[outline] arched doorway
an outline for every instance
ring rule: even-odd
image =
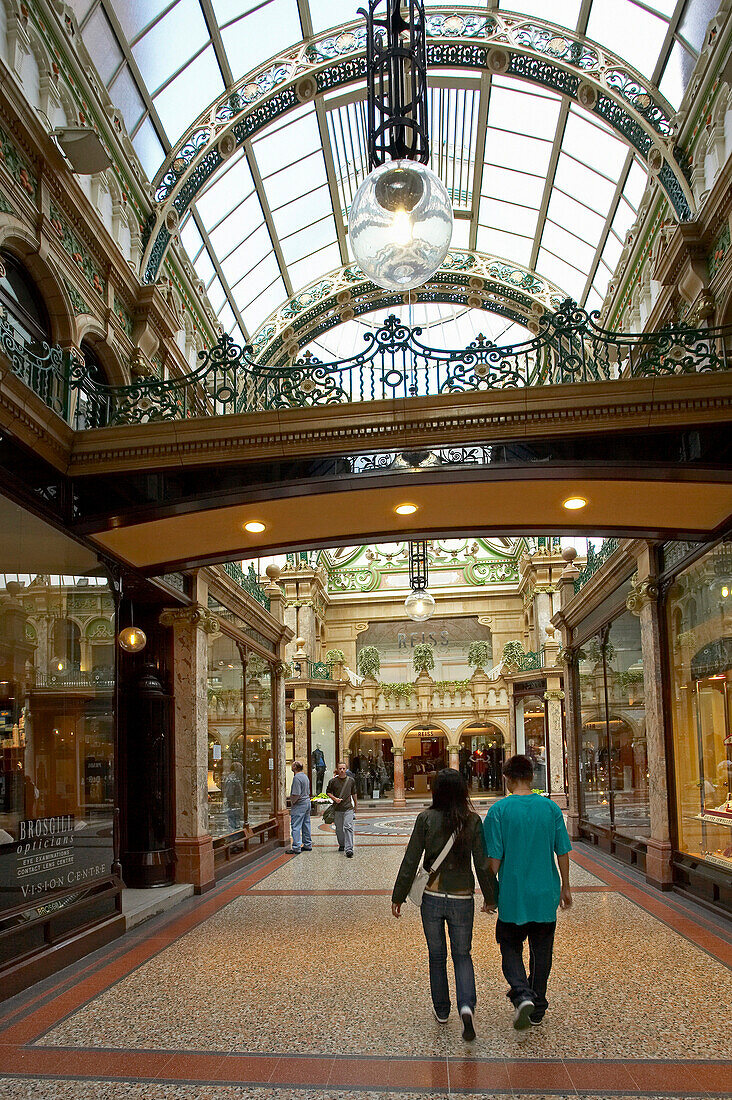
[[[391,738],[387,732],[379,727],[357,730],[351,737],[348,752],[348,764],[355,778],[357,792],[359,799],[393,798],[394,780],[394,768]]]
[[[434,778],[437,772],[448,766],[447,740],[443,731],[438,727],[429,723],[425,723],[411,729],[407,734],[404,744],[404,759],[405,791],[407,797],[423,798],[429,796]]]
[[[505,758],[505,739],[502,732],[494,723],[475,723],[462,731],[460,746],[460,769],[473,793],[484,792],[503,794],[504,790],[502,769]]]
[[[516,752],[527,756],[531,759],[534,768],[533,789],[546,792],[548,788],[547,722],[545,701],[540,696],[531,694],[521,695],[515,692],[516,746]]]

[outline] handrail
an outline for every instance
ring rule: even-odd
[[[77,430],[92,428],[345,403],[575,383],[608,382],[623,379],[717,372],[731,369],[732,326],[714,329],[692,329],[680,323],[651,333],[618,333],[600,328],[596,318],[567,298],[556,312],[542,316],[538,336],[511,346],[499,346],[480,335],[464,349],[448,350],[429,347],[419,340],[422,330],[405,325],[394,315],[388,317],[380,329],[364,336],[364,348],[354,356],[323,363],[308,352],[288,366],[268,366],[254,361],[250,346],[239,346],[226,334],[211,348],[199,354],[200,366],[187,376],[167,379],[140,379],[127,386],[101,386],[77,358],[57,347],[44,347],[42,355],[20,344],[8,322],[0,319],[0,343],[13,371],[47,404]]]

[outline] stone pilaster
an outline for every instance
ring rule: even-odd
[[[309,763],[307,757],[307,739],[308,719],[307,712],[310,708],[310,704],[307,698],[307,687],[295,685],[294,700],[289,704],[294,716],[294,758],[301,760],[309,774]]]
[[[508,750],[506,756],[511,756],[516,754],[517,750],[516,746],[517,744],[514,690],[514,686],[512,681],[507,681],[508,714],[509,738]]]
[[[550,764],[549,777],[549,791],[552,798],[563,809],[567,809],[567,797],[565,789],[564,758],[564,751],[562,731],[562,705],[565,698],[565,693],[561,687],[561,679],[557,676],[547,676],[547,689],[544,693],[544,698],[547,703],[548,731],[548,756]]]
[[[393,804],[395,808],[406,809],[406,804],[404,778],[404,747],[395,747],[392,748],[394,764],[394,783]]]
[[[448,766],[455,770],[459,770],[459,759],[460,745],[459,744],[448,744],[447,748],[448,754]]]
[[[214,867],[213,844],[209,830],[207,792],[208,752],[207,666],[208,649],[207,635],[218,631],[218,620],[200,603],[184,608],[165,609],[160,616],[160,623],[173,629],[175,827],[176,881],[192,882],[197,892],[203,892],[214,885]]]
[[[275,706],[274,725],[275,743],[273,747],[274,767],[274,811],[277,822],[278,839],[284,843],[289,837],[289,815],[286,804],[287,794],[286,735],[286,708],[285,695],[286,665],[282,662],[278,662],[274,671],[274,683],[273,698]]]
[[[670,889],[672,882],[672,853],[670,831],[661,665],[661,628],[658,603],[659,591],[650,547],[639,560],[638,574],[626,602],[627,609],[640,618],[644,690],[647,761],[649,778],[650,834],[647,842],[646,877],[648,882],[662,889]]]
[[[579,825],[580,817],[579,749],[581,722],[577,653],[571,648],[569,631],[559,611],[554,620],[561,628],[563,649],[559,652],[565,668],[564,678],[567,755],[567,779],[568,800],[567,827],[571,839],[578,839],[580,835]],[[579,572],[574,563],[577,553],[574,547],[569,546],[562,552],[566,565],[560,577],[558,586],[561,609],[565,609],[575,595],[574,588]]]

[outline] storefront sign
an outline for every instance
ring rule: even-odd
[[[32,898],[51,890],[60,889],[75,881],[74,872],[69,870],[74,865],[74,815],[62,815],[60,816],[22,820],[18,824],[19,831],[16,846],[16,876],[23,898]]]
[[[436,646],[447,647],[449,644],[449,634],[447,630],[442,630],[437,634],[433,632],[420,631],[400,632],[397,635],[397,645],[400,650],[404,650],[408,648],[414,648],[417,644],[426,643]]]

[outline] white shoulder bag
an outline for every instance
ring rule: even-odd
[[[429,871],[424,868],[424,856],[418,868],[407,896],[409,900],[418,907],[421,907],[424,891],[431,877],[435,874],[450,851],[454,843],[456,836],[452,834],[432,865]]]

